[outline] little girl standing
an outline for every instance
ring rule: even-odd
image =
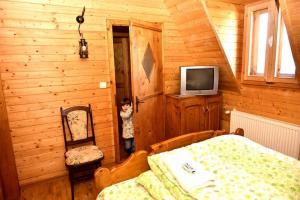
[[[132,119],[133,121],[133,110],[132,108],[130,99],[126,98],[124,98],[121,102],[121,108],[120,115],[123,121],[122,129],[123,127],[122,137],[124,138],[125,142],[125,150],[127,153],[131,153],[134,152],[135,147],[134,142],[134,129]]]

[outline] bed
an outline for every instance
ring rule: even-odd
[[[228,135],[221,131],[207,131],[189,134],[174,138],[151,146],[152,151],[149,155],[146,151],[138,151],[122,164],[111,169],[105,168],[99,168],[95,173],[95,179],[96,185],[101,191],[96,200],[132,199],[209,199],[300,199],[300,163],[299,161],[264,147],[246,138],[242,137],[243,132],[240,128],[235,134]],[[196,165],[213,176],[213,180],[191,190],[187,190],[179,179],[171,165],[166,162],[166,160],[176,160],[177,156],[179,162],[190,157]]]

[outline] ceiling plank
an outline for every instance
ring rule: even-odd
[[[191,54],[196,65],[212,65],[219,66],[220,72],[220,90],[226,90],[238,92],[240,91],[240,87],[232,71],[227,58],[220,42],[206,12],[202,2],[195,0],[165,0],[165,3],[170,12],[171,17],[174,18],[175,21],[185,42],[185,45]]]
[[[299,0],[279,0],[279,4],[286,27],[289,39],[292,52],[296,66],[296,76],[299,81],[300,79],[300,24],[298,12],[300,9],[300,4]]]

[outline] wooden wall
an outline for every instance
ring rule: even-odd
[[[113,162],[115,157],[113,138],[112,114],[110,88],[104,89],[98,89],[99,81],[110,81],[108,61],[106,25],[106,19],[137,19],[146,21],[163,22],[164,26],[163,36],[165,93],[174,93],[179,91],[179,73],[178,66],[182,65],[193,64],[190,54],[186,51],[182,38],[177,29],[176,25],[169,16],[168,11],[161,0],[146,1],[140,0],[108,0],[96,1],[88,0],[84,1],[78,0],[23,0],[9,1],[5,0],[0,3],[1,16],[0,27],[0,70],[8,115],[11,134],[20,184],[25,184],[49,178],[66,174],[66,169],[64,163],[64,147],[59,108],[60,106],[67,107],[75,105],[86,105],[91,102],[93,110],[97,143],[105,155],[104,163]],[[84,5],[86,6],[85,21],[81,28],[89,46],[89,59],[81,60],[78,54],[78,42],[79,36],[77,30],[78,25],[74,18],[80,14]]]
[[[7,115],[6,106],[2,89],[2,84],[0,81],[0,139],[0,194],[0,199],[4,200],[18,200],[19,198],[20,192],[18,179],[13,150],[11,137],[10,136],[9,125]],[[1,74],[0,79],[1,81]]]
[[[300,124],[300,116],[299,89],[279,89],[241,85],[241,94],[232,91],[238,91],[238,80],[236,80],[232,69],[237,77],[241,68],[240,59],[242,46],[239,39],[243,31],[241,25],[242,21],[240,4],[251,0],[221,0],[227,11],[219,12],[223,7],[218,7],[218,1],[210,0],[203,2],[191,0],[155,0],[151,1],[135,0],[110,0],[96,1],[88,0],[84,1],[74,0],[19,0],[13,1],[3,0],[0,4],[1,13],[0,30],[0,70],[14,151],[20,184],[24,184],[66,174],[63,155],[64,148],[59,109],[60,106],[85,105],[91,102],[94,112],[97,143],[105,155],[104,164],[114,161],[114,151],[112,121],[112,114],[110,88],[104,89],[98,89],[99,81],[110,81],[108,62],[106,26],[106,19],[128,19],[132,18],[147,21],[164,22],[163,36],[164,72],[165,93],[179,93],[179,65],[212,64],[221,66],[221,86],[223,90],[224,110],[234,108],[244,111],[290,122]],[[84,4],[86,8],[86,19],[81,29],[89,44],[90,58],[86,60],[80,60],[78,53],[78,35],[75,17],[81,13]],[[229,117],[223,114],[222,121],[223,127],[228,127]],[[299,20],[294,20],[295,28],[299,34]],[[227,42],[228,36],[237,43]],[[300,5],[294,0],[288,0],[295,3],[287,5]],[[297,19],[296,11],[293,17]]]
[[[188,0],[179,0],[175,1],[171,0],[165,0],[165,2],[180,30],[185,42],[186,47],[193,57],[194,61],[197,65],[215,65],[219,66],[220,72],[220,87],[222,90],[239,91],[238,84],[233,74],[226,56],[218,37],[216,37],[215,28],[211,25],[211,21],[207,14],[207,10],[206,7],[202,1]]]
[[[299,12],[300,6],[300,2],[296,0],[279,0],[279,3],[282,10],[282,14],[285,21],[286,26],[289,37],[290,42],[292,51],[293,53],[295,62],[298,67],[298,71],[297,74],[299,81],[300,79],[300,26],[299,19],[300,15]]]
[[[300,89],[276,88],[261,86],[251,86],[242,84],[240,94],[227,91],[223,91],[223,111],[235,109],[250,113],[264,116],[300,125]],[[224,48],[231,65],[235,64],[237,79],[240,80],[240,73],[242,65],[241,60],[243,44],[242,42],[243,30],[243,6],[238,4],[232,4],[227,2],[207,0],[208,12],[217,31],[218,37],[219,37]],[[291,0],[287,1],[287,5],[293,6],[294,12],[290,12],[295,14],[292,17],[294,24],[293,28],[295,32],[300,32],[300,20],[297,21],[297,15],[295,10],[299,10],[300,6],[299,2]],[[230,117],[222,112],[222,127],[228,129],[229,127]],[[234,38],[234,42],[229,43],[225,40],[230,40]],[[300,48],[300,43],[296,45]],[[298,35],[294,35],[296,39]]]
[[[236,82],[240,82],[242,62],[243,36],[243,26],[244,4],[258,0],[208,0],[202,1],[202,6],[200,2],[191,0],[185,1],[180,0],[176,1],[168,0],[164,0],[180,29],[184,39],[186,46],[191,53],[196,64],[217,64],[225,67],[225,69],[231,69],[236,78]],[[230,116],[224,114],[225,110],[230,110],[235,109],[250,113],[264,116],[297,124],[300,124],[300,105],[299,101],[300,93],[300,89],[276,88],[261,86],[240,85],[240,93],[229,91],[235,83],[225,73],[221,74],[222,82],[225,78],[225,83],[221,82],[223,97],[222,128],[229,129]],[[300,4],[295,0],[284,0],[289,9],[289,15],[293,24],[293,34],[294,38],[298,38],[300,31],[300,22],[297,18],[298,14],[296,10],[300,10]],[[297,42],[297,39],[295,39],[298,48],[300,46]],[[208,8],[205,14],[205,8]],[[231,81],[231,87],[229,86]]]
[[[244,5],[228,3],[228,2],[206,0],[205,2],[208,9],[208,14],[215,29],[218,37],[224,50],[232,70],[232,71],[239,82],[241,75],[242,55],[243,31]]]

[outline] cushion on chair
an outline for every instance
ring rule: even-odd
[[[77,111],[72,111],[67,114],[67,118],[69,127],[74,141],[87,138],[87,112],[82,110],[75,110]]]
[[[85,163],[99,159],[103,157],[103,153],[101,152],[97,146],[93,145],[86,145],[88,146],[83,146],[75,148],[70,150],[65,153],[66,159],[66,164],[69,165],[76,165]]]

